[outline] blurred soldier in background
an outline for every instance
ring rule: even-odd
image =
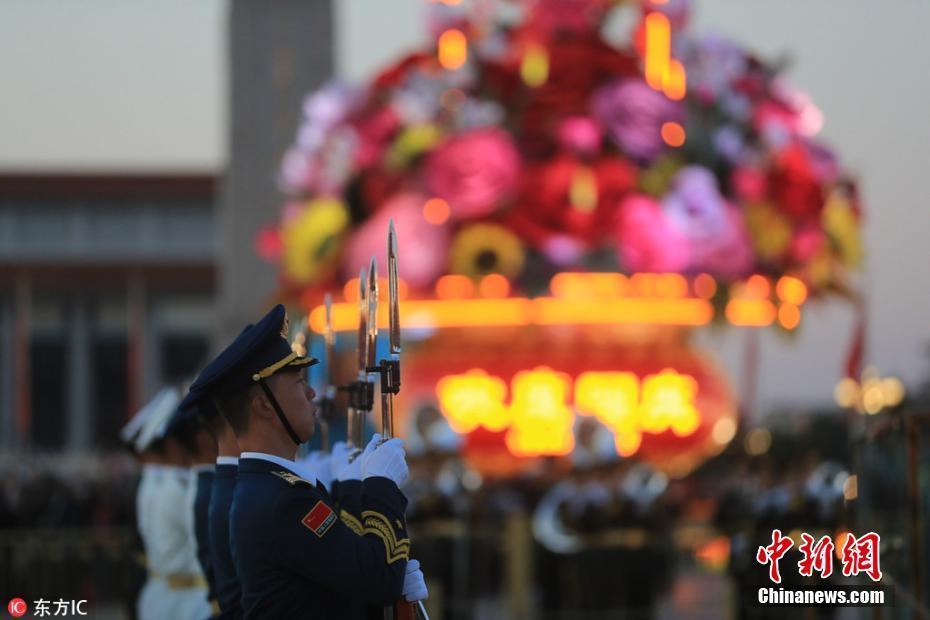
[[[174,417],[178,412],[178,393],[174,391],[171,397],[164,400],[143,427],[136,444],[140,452],[150,449],[159,453],[159,463],[150,467],[152,473],[147,475],[140,486],[137,518],[145,549],[149,578],[138,600],[137,610],[140,620],[160,620],[166,618],[182,620],[202,620],[212,614],[207,598],[206,582],[197,560],[194,533],[194,517],[190,459],[177,434],[167,432]]]
[[[212,455],[215,459],[215,474],[205,507],[206,514],[201,516],[204,521],[208,559],[213,575],[211,590],[215,597],[214,613],[218,618],[233,619],[242,618],[240,601],[241,589],[231,554],[229,542],[229,515],[237,474],[240,449],[232,429],[217,410],[211,398],[203,391],[196,389],[196,382],[184,400],[181,408],[196,409],[203,428],[211,437],[216,448]],[[205,508],[195,503],[195,512],[199,513]]]
[[[160,466],[164,458],[160,441],[154,441],[154,420],[159,419],[173,411],[177,404],[178,394],[174,388],[166,388],[162,390],[127,423],[120,432],[120,439],[134,454],[141,466],[140,476],[136,490],[136,510],[138,531],[143,545],[143,563],[146,573],[146,581],[138,595],[136,614],[143,617],[142,607],[151,606],[153,601],[152,593],[158,588],[148,568],[146,559],[152,544],[150,537],[150,523]],[[146,612],[147,617],[152,617],[153,612]]]
[[[218,600],[221,611],[220,617],[234,620],[242,617],[241,604],[241,587],[232,557],[229,541],[229,518],[238,470],[239,448],[234,434],[231,428],[222,416],[216,415],[210,419],[209,426],[217,439],[219,451],[217,459],[216,477],[209,507],[209,532],[210,546],[216,582]]]
[[[190,471],[191,481],[188,491],[189,500],[185,503],[193,507],[193,542],[199,564],[207,582],[209,603],[215,616],[219,613],[213,569],[213,564],[210,553],[208,528],[209,521],[208,512],[215,472],[215,463],[218,453],[217,443],[212,433],[208,431],[206,424],[211,412],[199,403],[192,403],[185,397],[168,427],[168,434],[177,437],[186,451],[191,463]]]

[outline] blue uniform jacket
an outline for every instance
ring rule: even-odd
[[[208,513],[214,477],[214,471],[203,470],[197,472],[195,497],[194,502],[194,529],[197,557],[208,584],[208,597],[211,602],[216,600],[216,589],[210,552],[209,539],[209,520]]]
[[[242,605],[245,618],[365,618],[401,598],[409,546],[404,516],[407,501],[394,482],[379,476],[360,482],[358,495],[350,501],[357,502],[358,510],[340,512],[335,500],[321,484],[313,484],[269,461],[247,458],[241,459],[230,517],[230,538],[232,553],[242,586]]]
[[[230,549],[229,524],[229,517],[238,470],[237,465],[229,464],[216,465],[216,472],[209,507],[209,540],[217,597],[221,612],[220,618],[234,620],[243,617],[240,603],[241,589]]]

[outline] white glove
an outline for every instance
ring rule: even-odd
[[[362,457],[362,479],[377,476],[388,478],[400,486],[407,480],[408,472],[402,440],[398,438],[393,438],[379,445],[370,452],[368,447]]]
[[[346,442],[337,442],[332,446],[330,464],[332,478],[339,481],[348,480],[362,480],[361,469],[363,458],[373,450],[381,440],[381,435],[376,433],[372,437],[364,452],[351,459],[356,452],[354,448],[350,448]]]
[[[331,476],[330,455],[326,454],[321,451],[313,451],[308,454],[302,459],[296,462],[302,476],[312,482],[318,481],[328,487],[331,482]]]
[[[419,562],[414,559],[410,559],[407,563],[403,589],[403,595],[408,602],[414,602],[427,599],[428,593],[423,573],[419,568]]]

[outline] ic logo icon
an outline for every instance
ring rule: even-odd
[[[27,613],[28,609],[27,603],[21,598],[12,598],[8,604],[8,611],[11,616],[17,618],[24,616]]]

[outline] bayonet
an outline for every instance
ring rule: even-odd
[[[385,440],[394,436],[393,417],[393,400],[395,395],[399,393],[401,383],[400,368],[400,354],[402,350],[399,309],[398,250],[397,237],[393,217],[389,224],[387,243],[388,299],[389,309],[388,313],[389,325],[389,359],[382,359],[378,367],[373,369],[380,373],[381,382],[382,434]],[[430,620],[422,601],[411,602],[413,617]],[[385,620],[397,617],[396,608],[390,607],[385,609]],[[405,601],[402,605],[409,605]]]
[[[378,326],[377,319],[378,297],[378,270],[376,258],[372,257],[370,262],[368,275],[367,298],[367,351],[366,368],[367,372],[376,372],[374,368],[377,354],[377,346]]]
[[[393,416],[393,398],[400,390],[400,365],[399,358],[401,351],[401,341],[399,311],[399,292],[397,268],[397,239],[393,219],[390,219],[387,242],[388,258],[389,322],[390,345],[389,349],[390,359],[381,361],[382,430],[384,438],[394,437]]]
[[[393,218],[389,221],[388,244],[388,273],[389,295],[389,308],[390,351],[393,360],[398,361],[401,351],[401,340],[399,314],[399,294],[397,268],[397,238]]]
[[[363,447],[363,435],[364,411],[370,410],[371,405],[365,406],[371,399],[369,392],[372,386],[368,381],[367,365],[369,354],[368,347],[369,343],[368,332],[368,296],[367,275],[363,266],[359,274],[359,298],[358,302],[359,318],[359,324],[357,332],[356,380],[349,387],[349,407],[347,419],[347,443],[357,454]]]
[[[336,389],[334,381],[335,347],[335,334],[332,321],[332,296],[327,292],[324,297],[325,311],[324,344],[325,383],[322,396],[320,400],[320,410],[319,419],[321,423],[321,447],[324,452],[328,452],[330,448],[330,424],[334,417]],[[309,337],[309,316],[305,323],[305,329]]]

